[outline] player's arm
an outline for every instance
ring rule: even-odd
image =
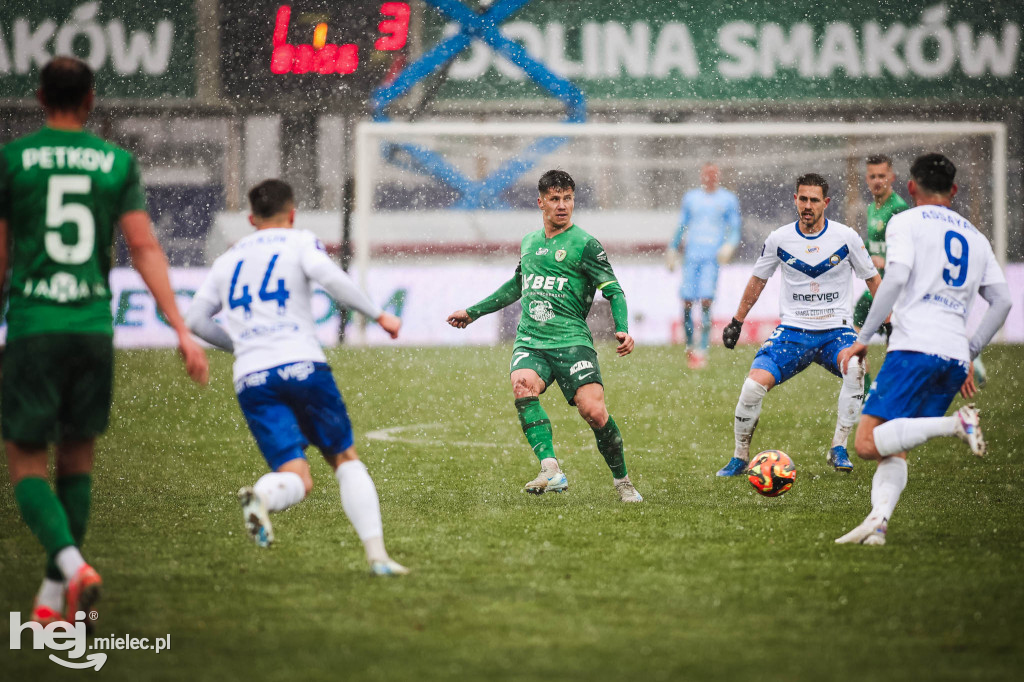
[[[725,228],[724,240],[716,255],[719,264],[724,265],[730,261],[741,239],[741,219],[738,199],[731,197],[726,211],[724,216]]]
[[[302,255],[301,264],[306,276],[320,284],[335,301],[344,306],[354,310],[377,322],[393,339],[397,338],[401,324],[400,318],[384,311],[369,298],[350,277],[321,250],[319,247],[306,249]]]
[[[178,309],[170,282],[168,261],[153,231],[148,214],[143,210],[131,210],[122,215],[119,222],[134,267],[153,296],[159,309],[169,325],[178,334],[178,347],[185,363],[188,374],[195,382],[206,385],[209,375],[208,361],[204,351],[192,337]]]
[[[581,264],[586,275],[609,303],[615,327],[615,337],[620,342],[616,350],[619,356],[625,356],[632,352],[635,343],[628,331],[628,308],[625,295],[609,261],[606,251],[596,239],[592,239],[584,247]]]
[[[680,250],[689,222],[689,209],[687,199],[688,195],[684,197],[680,211],[679,223],[673,238],[666,251],[666,265],[670,271],[674,271],[679,264],[679,256]]]
[[[449,315],[447,319],[448,324],[456,328],[464,328],[480,317],[500,310],[515,302],[521,298],[522,290],[521,263],[519,263],[512,278],[501,285],[497,290],[481,301],[465,309],[456,311]]]
[[[744,320],[758,300],[765,287],[767,281],[778,267],[779,261],[774,240],[774,232],[768,236],[763,245],[761,254],[754,265],[753,272],[745,288],[735,315],[728,325],[723,329],[723,344],[730,349],[735,348],[740,336]]]
[[[882,280],[881,276],[876,273],[876,274],[866,279],[865,283],[868,289],[872,296],[874,296]]]
[[[191,303],[184,316],[186,325],[197,337],[222,350],[233,353],[233,342],[229,334],[212,319],[221,310],[222,304],[217,293],[216,274],[212,271],[194,295]]]

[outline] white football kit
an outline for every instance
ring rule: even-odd
[[[905,211],[891,218],[886,230],[887,265],[902,264],[910,268],[910,278],[897,299],[892,315],[893,332],[889,340],[889,350],[913,351],[946,357],[967,362],[971,361],[966,323],[980,287],[1006,282],[988,240],[973,224],[950,208],[937,205],[925,205]]]
[[[214,310],[222,308],[225,327],[234,345],[234,380],[250,373],[299,361],[325,362],[326,358],[317,339],[311,301],[314,283],[322,284],[335,299],[374,319],[381,314],[381,309],[371,302],[327,255],[323,245],[311,232],[292,228],[270,228],[257,231],[239,241],[213,263],[208,276],[195,295],[195,302],[204,302]]]
[[[877,274],[863,240],[855,230],[838,222],[826,220],[823,229],[815,235],[807,236],[800,231],[799,222],[786,224],[770,233],[753,268],[753,276],[767,281],[782,264],[782,284],[780,292],[780,313],[782,325],[811,330],[833,329],[852,326],[851,274],[865,280]]]

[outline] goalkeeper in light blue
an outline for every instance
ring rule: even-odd
[[[741,233],[741,220],[739,202],[735,194],[719,186],[719,169],[714,163],[706,163],[701,170],[701,188],[688,191],[682,201],[679,226],[667,252],[667,260],[670,271],[675,269],[681,248],[684,254],[680,295],[683,302],[683,319],[689,366],[692,370],[706,366],[711,326],[711,309],[717,285],[719,266],[728,262],[740,241]],[[698,301],[701,306],[701,335],[699,345],[694,347],[693,305]]]

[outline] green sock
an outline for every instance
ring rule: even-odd
[[[553,445],[552,430],[548,416],[539,402],[539,398],[535,396],[515,399],[515,404],[522,429],[538,460],[555,457]]]
[[[58,477],[56,483],[58,497],[67,516],[70,530],[76,546],[81,547],[85,536],[90,509],[91,499],[91,474],[74,474],[66,476]],[[54,580],[63,580],[62,574],[54,561],[51,557],[47,562],[46,573],[47,577]]]
[[[43,546],[51,560],[61,549],[75,544],[70,528],[67,516],[57,496],[46,480],[38,477],[25,477],[14,488],[16,502],[27,525]]]
[[[604,427],[594,429],[598,449],[608,465],[615,478],[623,478],[627,476],[627,471],[624,459],[624,448],[621,434],[614,420],[609,416],[608,421]]]

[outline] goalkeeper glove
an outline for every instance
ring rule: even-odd
[[[723,330],[723,343],[727,349],[734,349],[739,339],[743,323],[735,318],[732,318],[731,322]]]

